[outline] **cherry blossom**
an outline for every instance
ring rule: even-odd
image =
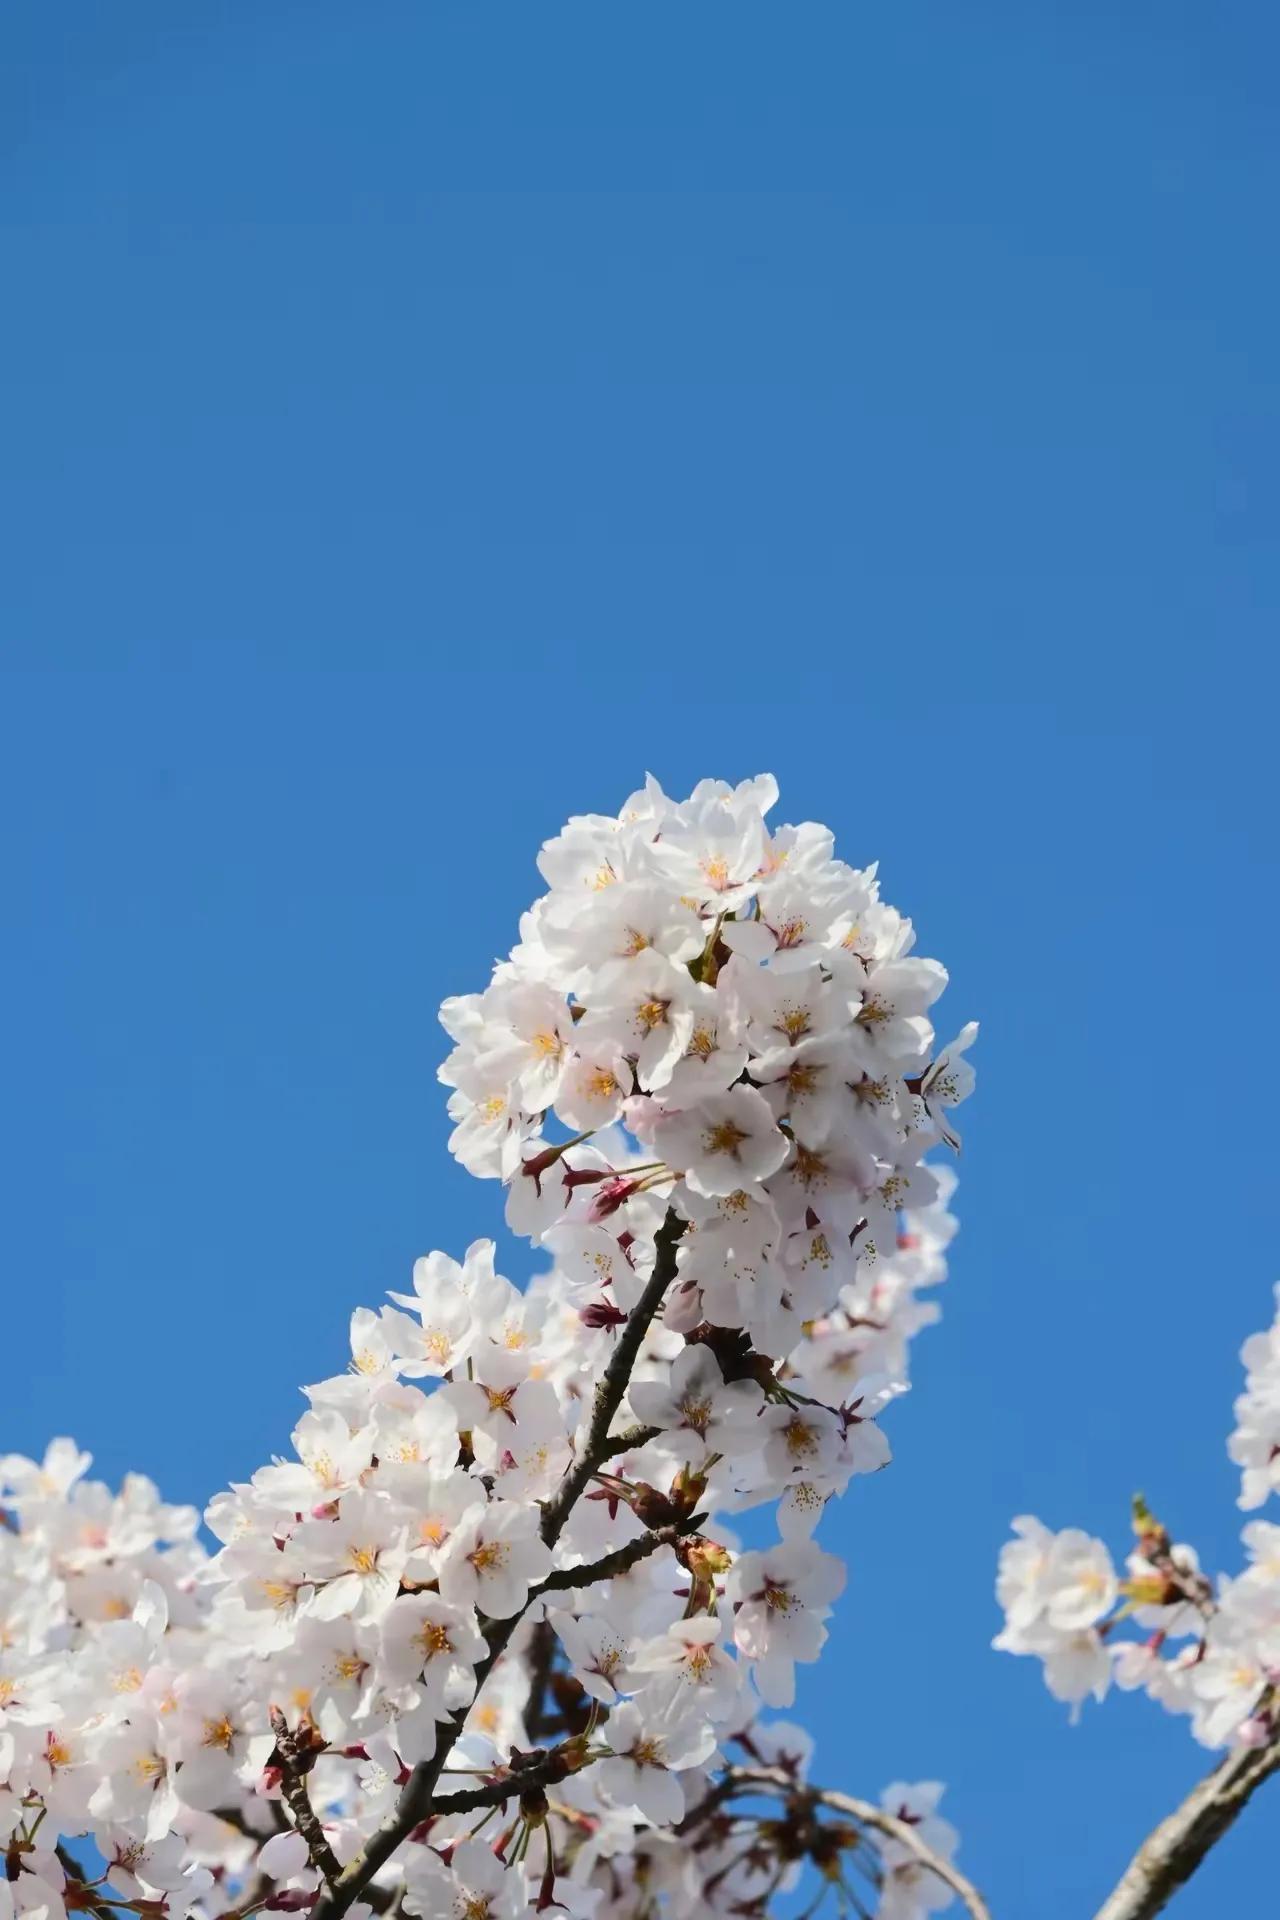
[[[1118,1578],[1105,1543],[1072,1528],[1055,1533],[1030,1516],[1014,1521],[1015,1537],[1001,1552],[996,1590],[1006,1621],[994,1644],[1002,1650],[1039,1657],[1050,1692],[1077,1711],[1085,1697],[1103,1698],[1113,1678],[1123,1690],[1141,1690],[1168,1711],[1187,1715],[1195,1738],[1208,1747],[1245,1747],[1268,1743],[1280,1733],[1280,1528],[1264,1520],[1247,1523],[1241,1536],[1248,1564],[1235,1578],[1206,1576],[1193,1546],[1173,1540],[1141,1499],[1134,1500],[1134,1545]],[[1280,1316],[1270,1330],[1245,1342],[1246,1390],[1236,1403],[1237,1426],[1228,1443],[1231,1458],[1243,1467],[1240,1505],[1251,1511],[1272,1492],[1272,1405],[1280,1378]],[[1136,1625],[1146,1637],[1135,1640],[1127,1630]]]
[[[735,1767],[804,1786],[809,1742],[761,1711],[793,1700],[795,1665],[821,1655],[846,1570],[816,1539],[828,1503],[891,1457],[879,1420],[908,1387],[910,1342],[938,1313],[927,1292],[945,1277],[951,1177],[930,1155],[956,1142],[952,1111],[971,1089],[970,1028],[937,1054],[930,1017],[946,971],[914,953],[912,925],[881,899],[876,868],[846,866],[825,827],[768,825],[777,785],[768,774],[734,785],[709,779],[677,802],[651,778],[612,815],[572,818],[537,860],[545,885],[488,983],[443,1004],[451,1152],[474,1177],[501,1182],[506,1225],[534,1254],[523,1286],[499,1274],[492,1239],[417,1259],[408,1290],[354,1310],[332,1377],[311,1384],[290,1448],[208,1503],[208,1551],[194,1509],[168,1506],[140,1475],[112,1493],[70,1439],[0,1463],[0,1828],[10,1845],[9,1906],[53,1920],[95,1904],[75,1843],[98,1850],[119,1903],[143,1920],[266,1910],[366,1915],[400,1905],[427,1920],[515,1920],[560,1907],[579,1920],[638,1920],[639,1914],[760,1915],[810,1861],[823,1876],[852,1840],[796,1804],[772,1821],[734,1800]],[[1003,1574],[1014,1650],[1038,1653],[1065,1698],[1112,1672],[1105,1618],[1126,1589],[1095,1542],[1028,1526]],[[1185,1696],[1203,1738],[1270,1712],[1272,1540],[1256,1537],[1253,1565],[1217,1603],[1231,1619]],[[875,1867],[889,1920],[930,1910],[946,1885],[883,1838]],[[890,1788],[887,1802],[949,1860],[954,1838],[930,1786]],[[1142,1605],[1198,1612],[1196,1600],[1164,1594],[1161,1554],[1147,1541]],[[1269,1350],[1242,1428],[1268,1432]],[[749,1510],[755,1543],[743,1549],[730,1517]],[[391,1852],[365,1869],[365,1849],[393,1829]],[[1251,1436],[1246,1473],[1267,1470]]]

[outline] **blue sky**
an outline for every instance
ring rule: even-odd
[[[1003,1916],[1087,1913],[1144,1832],[1206,1766],[1179,1723],[1120,1698],[1070,1730],[1030,1664],[991,1654],[993,1558],[1016,1511],[1106,1532],[1119,1549],[1135,1486],[1218,1568],[1236,1564],[1235,1480],[1224,1455],[1240,1340],[1271,1315],[1274,1115],[1276,465],[1280,285],[1269,240],[1280,154],[1269,97],[1280,35],[1270,9],[1175,6],[619,9],[269,4],[181,11],[143,1],[7,10],[0,207],[6,257],[0,973],[6,1020],[0,1258],[7,1293],[3,1446],[74,1431],[110,1478],[135,1465],[196,1501],[285,1445],[302,1382],[333,1370],[351,1306],[404,1283],[413,1255],[497,1228],[497,1196],[447,1161],[435,1005],[481,982],[535,888],[534,850],[569,812],[616,806],[649,766],[669,788],[772,768],[787,817],[825,819],[953,971],[943,1024],[983,1021],[944,1322],[918,1344],[915,1392],[892,1414],[895,1466],[854,1490],[829,1533],[853,1570],[827,1660],[801,1695],[829,1780],[861,1791],[894,1777],[944,1777],[968,1867]],[[1271,1867],[1261,1804],[1176,1907],[1189,1920],[1241,1907]]]

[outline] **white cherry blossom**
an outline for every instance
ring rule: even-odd
[[[881,898],[877,869],[845,865],[825,827],[765,824],[778,790],[764,774],[736,785],[708,779],[677,801],[650,776],[613,815],[576,815],[537,860],[545,886],[487,984],[443,1003],[451,1152],[473,1176],[501,1181],[506,1226],[535,1250],[533,1275],[517,1287],[497,1272],[492,1239],[417,1259],[408,1290],[355,1310],[332,1376],[312,1383],[287,1448],[208,1503],[209,1554],[192,1507],[170,1507],[141,1475],[109,1490],[71,1439],[0,1461],[0,1834],[11,1841],[2,1919],[56,1920],[94,1904],[56,1844],[83,1838],[103,1856],[113,1897],[139,1920],[212,1920],[229,1911],[310,1909],[323,1877],[302,1834],[271,1831],[301,1782],[338,1861],[352,1863],[412,1787],[428,1808],[377,1873],[377,1907],[443,1920],[521,1920],[560,1907],[578,1920],[732,1920],[791,1894],[801,1865],[756,1810],[725,1801],[723,1819],[698,1827],[735,1755],[803,1780],[810,1743],[759,1710],[794,1698],[794,1664],[819,1657],[845,1572],[814,1536],[851,1477],[889,1462],[881,1418],[907,1386],[910,1343],[938,1314],[928,1294],[946,1274],[950,1185],[925,1155],[956,1140],[952,1110],[971,1089],[970,1029],[934,1057],[929,1013],[946,973],[913,953],[912,924]],[[1014,1650],[1037,1654],[1062,1698],[1102,1689],[1113,1667],[1191,1716],[1201,1738],[1245,1739],[1268,1715],[1270,1662],[1280,1662],[1275,1541],[1255,1534],[1247,1571],[1216,1593],[1207,1629],[1195,1558],[1170,1548],[1178,1593],[1154,1536],[1132,1557],[1127,1578],[1154,1636],[1191,1625],[1206,1643],[1199,1662],[1115,1660],[1107,1639],[1124,1588],[1097,1542],[1039,1529],[1003,1574]],[[1270,1480],[1272,1341],[1255,1348],[1238,1445],[1251,1499]],[[879,1850],[883,1915],[923,1913],[937,1888],[887,1844]],[[929,1786],[888,1790],[946,1858],[954,1841]],[[776,1519],[778,1544],[742,1550],[728,1522],[747,1509]],[[523,1766],[547,1769],[547,1801],[520,1781]]]

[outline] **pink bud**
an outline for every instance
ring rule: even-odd
[[[576,1186],[598,1183],[612,1177],[610,1168],[587,1168],[577,1169],[566,1166],[562,1182],[566,1190],[572,1191]]]
[[[638,1179],[621,1176],[614,1176],[601,1185],[591,1204],[588,1217],[593,1222],[601,1222],[619,1209],[639,1190],[640,1184]]]

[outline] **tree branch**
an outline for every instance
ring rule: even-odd
[[[544,1512],[541,1533],[547,1545],[557,1540],[570,1512],[602,1460],[613,1453],[608,1434],[614,1416],[626,1392],[632,1370],[644,1338],[676,1272],[676,1246],[685,1224],[670,1208],[655,1238],[656,1256],[654,1270],[636,1306],[631,1311],[597,1388],[591,1420],[581,1454]]]
[[[536,1762],[504,1772],[501,1778],[452,1794],[433,1796],[432,1814],[461,1814],[502,1803],[527,1791],[557,1785],[575,1771],[581,1771],[581,1765],[576,1766],[562,1745],[549,1751]]]
[[[541,1535],[547,1546],[556,1543],[572,1509],[605,1455],[611,1422],[624,1396],[639,1349],[676,1273],[676,1246],[685,1224],[670,1208],[655,1237],[656,1258],[653,1273],[626,1324],[597,1388],[591,1419],[581,1453],[543,1513]],[[452,1747],[462,1731],[469,1708],[457,1711],[442,1728],[434,1758],[416,1766],[394,1810],[331,1884],[322,1889],[311,1920],[338,1920],[410,1833],[431,1813],[435,1787]],[[489,1652],[476,1669],[475,1701],[523,1616],[519,1613],[505,1620],[491,1622],[486,1630]],[[559,1582],[562,1586],[580,1583],[587,1570],[580,1568],[565,1571],[578,1577]]]
[[[268,1718],[275,1738],[281,1773],[281,1794],[289,1809],[294,1829],[305,1841],[311,1864],[330,1888],[340,1879],[342,1869],[330,1845],[310,1799],[305,1778],[305,1770],[297,1742],[280,1708],[271,1706]]]
[[[706,1514],[696,1514],[677,1524],[666,1525],[650,1530],[593,1562],[554,1570],[530,1592],[530,1601],[548,1592],[588,1587],[623,1573],[664,1546],[675,1547],[684,1536],[694,1531],[707,1518]]]
[[[605,1441],[597,1451],[596,1458],[597,1464],[623,1453],[636,1450],[657,1436],[662,1429],[653,1426],[635,1425]]]
[[[1098,1911],[1095,1920],[1146,1920],[1162,1911],[1175,1892],[1191,1877],[1210,1850],[1231,1827],[1257,1788],[1280,1766],[1279,1739],[1267,1747],[1235,1749],[1193,1789],[1179,1807],[1156,1827],[1135,1855],[1113,1892]]]
[[[601,1580],[622,1574],[665,1545],[675,1546],[682,1537],[695,1531],[706,1516],[697,1514],[680,1523],[651,1530],[593,1563],[554,1570],[529,1596],[529,1601],[552,1591],[591,1587]],[[544,1712],[557,1636],[549,1621],[544,1618],[533,1629],[530,1654],[531,1686],[523,1720],[530,1737],[538,1743],[546,1720],[556,1720]],[[433,1803],[433,1811],[443,1810],[443,1804],[438,1798]]]
[[[929,1848],[915,1828],[871,1803],[836,1791],[813,1788],[798,1782],[782,1769],[758,1768],[736,1768],[731,1772],[734,1784],[726,1798],[737,1792],[766,1792],[827,1807],[899,1843],[961,1899],[973,1920],[991,1920],[990,1910],[980,1893],[959,1869]]]

